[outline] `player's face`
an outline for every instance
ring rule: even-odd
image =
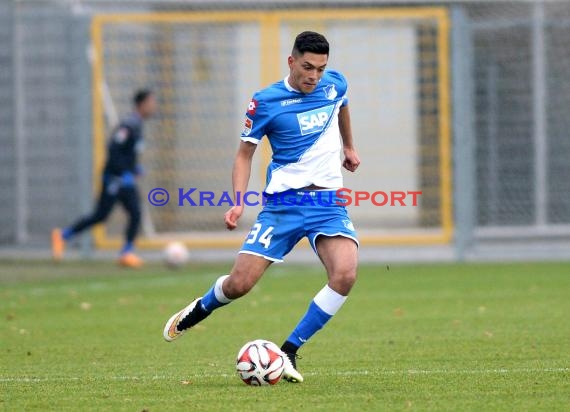
[[[288,61],[290,70],[289,83],[296,89],[306,94],[313,91],[322,77],[328,61],[328,55],[324,54],[318,54],[307,52],[298,56],[289,56]]]
[[[156,112],[157,108],[157,101],[154,95],[151,94],[146,98],[144,102],[142,102],[138,109],[140,114],[144,118],[148,118],[152,116]]]

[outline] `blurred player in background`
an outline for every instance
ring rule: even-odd
[[[280,262],[305,235],[327,271],[328,283],[315,296],[303,318],[285,341],[281,348],[286,355],[284,378],[291,382],[303,382],[303,377],[296,369],[296,351],[313,336],[342,306],[356,279],[358,243],[353,225],[344,206],[337,204],[336,189],[343,187],[340,153],[342,148],[344,156],[343,166],[353,173],[361,163],[353,144],[348,105],[346,80],[340,72],[325,69],[328,61],[329,44],[323,35],[313,32],[303,32],[296,37],[292,53],[288,58],[289,74],[286,78],[255,94],[248,107],[240,145],[233,168],[233,187],[235,193],[246,193],[251,170],[252,157],[260,140],[266,134],[273,149],[272,161],[269,166],[266,186],[267,202],[248,235],[229,275],[221,276],[206,294],[172,316],[165,325],[163,334],[166,341],[172,341],[209,315],[216,309],[248,293],[272,262]],[[229,230],[235,229],[243,211],[243,203],[231,208],[225,215],[225,224]]]
[[[65,243],[78,234],[94,225],[106,220],[118,200],[123,205],[129,217],[128,223],[125,234],[125,242],[120,252],[119,265],[136,268],[142,266],[143,262],[137,255],[133,253],[135,239],[139,229],[141,218],[141,210],[136,178],[142,174],[142,168],[138,162],[138,154],[142,151],[143,143],[143,123],[157,111],[157,103],[154,95],[149,89],[137,90],[133,97],[134,111],[126,116],[114,130],[109,140],[107,148],[107,159],[102,178],[102,190],[97,204],[92,214],[81,218],[70,226],[62,230],[56,228],[52,232],[52,254],[55,261],[63,258]]]

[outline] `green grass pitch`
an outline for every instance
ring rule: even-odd
[[[305,375],[305,383],[296,385],[282,382],[273,387],[254,388],[244,385],[233,371],[237,351],[248,339],[263,338],[281,344],[326,279],[319,266],[274,265],[251,294],[214,314],[193,331],[174,343],[163,342],[162,327],[170,315],[207,289],[230,265],[195,265],[173,272],[156,263],[139,272],[118,269],[109,262],[68,263],[0,261],[0,409],[11,411],[34,410],[112,410],[141,411],[193,410],[197,411],[294,410],[350,411],[354,410],[547,411],[570,409],[570,263],[393,265],[362,265],[355,289],[338,315],[301,350],[300,371]]]

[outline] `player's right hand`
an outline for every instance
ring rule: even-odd
[[[231,208],[225,213],[224,218],[225,223],[228,230],[233,230],[237,227],[237,223],[243,212],[243,205],[236,205]]]

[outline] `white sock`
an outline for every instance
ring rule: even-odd
[[[225,279],[229,277],[229,275],[224,275],[217,279],[217,280],[214,287],[214,291],[216,299],[221,303],[224,304],[230,303],[233,299],[230,299],[224,294],[222,286]]]
[[[332,289],[327,284],[320,290],[314,298],[315,304],[326,313],[332,316],[337,312],[347,299],[347,296],[341,295]]]

